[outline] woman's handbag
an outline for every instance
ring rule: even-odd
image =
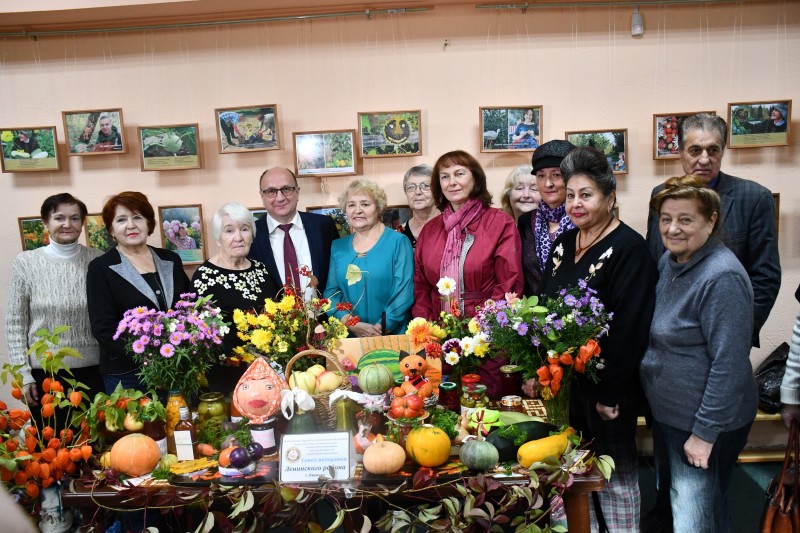
[[[800,533],[800,504],[797,500],[800,496],[800,463],[800,438],[797,420],[793,420],[790,429],[785,458],[780,472],[770,483],[765,494],[769,499],[765,507],[760,529],[760,533]]]

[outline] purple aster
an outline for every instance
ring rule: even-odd
[[[168,343],[161,346],[159,354],[160,353],[164,358],[170,358],[174,355],[175,351],[174,346]]]
[[[497,320],[498,324],[502,327],[505,327],[509,322],[507,314],[503,311],[501,311],[497,313]]]
[[[173,345],[179,345],[183,339],[183,337],[180,333],[176,331],[169,337],[169,342]]]
[[[577,303],[577,299],[574,295],[570,294],[569,294],[565,296],[564,301],[565,304],[571,307],[574,307]]]
[[[132,348],[135,353],[140,354],[144,352],[145,350],[145,344],[141,342],[141,339],[136,341],[132,344]]]
[[[586,289],[588,285],[586,281],[586,280],[581,278],[581,279],[578,280],[578,286],[580,290],[584,290]]]
[[[520,322],[515,328],[517,332],[520,336],[523,336],[527,334],[528,330],[528,325],[524,322]]]

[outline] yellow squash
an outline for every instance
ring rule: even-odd
[[[568,428],[567,430],[559,434],[531,441],[520,447],[517,453],[517,457],[519,464],[525,468],[529,468],[533,463],[541,461],[550,456],[559,457],[566,451],[569,435],[574,434],[573,428]]]

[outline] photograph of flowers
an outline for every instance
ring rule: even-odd
[[[18,217],[18,223],[22,247],[22,251],[33,250],[45,246],[49,244],[49,233],[41,218],[36,216],[30,217]]]
[[[114,246],[114,242],[110,234],[105,227],[101,214],[88,214],[85,220],[84,227],[87,245],[92,248],[96,248],[104,252],[109,250]]]
[[[159,206],[158,210],[161,223],[162,246],[166,249],[174,251],[181,257],[184,265],[190,265],[201,264],[205,258],[205,242],[202,211],[202,205],[178,205],[176,206]]]

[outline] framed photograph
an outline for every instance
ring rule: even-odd
[[[58,146],[55,126],[40,127],[5,128],[0,130],[0,140],[2,148],[2,158],[0,158],[0,166],[3,172],[18,172],[51,171],[60,169],[57,150]]]
[[[699,111],[692,112],[665,114],[653,114],[654,138],[653,146],[654,150],[653,159],[679,159],[679,154],[677,130],[679,120],[688,116],[703,113],[715,115],[715,111]]]
[[[181,170],[201,168],[200,159],[200,152],[198,124],[187,124],[183,125],[151,126],[138,128],[141,145],[140,157],[143,171],[149,171]]]
[[[199,265],[205,260],[205,237],[203,224],[202,205],[192,205],[159,206],[158,209],[161,222],[161,235],[163,248],[174,251],[180,256],[184,265]]]
[[[753,148],[771,146],[784,146],[789,144],[789,140],[791,121],[791,100],[774,100],[770,101],[728,103],[728,132],[727,147],[732,148]]]
[[[22,249],[24,251],[34,250],[49,244],[49,233],[41,218],[37,216],[29,217],[18,217],[18,223],[21,241]]]
[[[281,149],[278,128],[278,112],[276,104],[257,105],[215,109],[215,114],[219,154],[250,152]]]
[[[306,211],[331,217],[336,225],[340,237],[344,237],[350,234],[351,230],[349,222],[344,212],[337,207],[339,206],[315,206],[313,207],[308,207]]]
[[[534,151],[542,142],[542,106],[529,105],[514,107],[479,107],[480,129],[482,133],[481,152],[528,151]]]
[[[627,155],[627,129],[614,129],[612,130],[594,130],[566,132],[564,138],[579,147],[586,146],[594,147],[604,153],[610,165],[613,170],[614,174],[628,174]]]
[[[360,136],[360,148],[362,157],[366,158],[377,157],[389,157],[421,155],[421,111],[417,110],[406,111],[358,113],[358,120]]]
[[[105,226],[100,213],[88,214],[84,223],[84,230],[88,247],[95,248],[105,252],[109,250],[115,246],[114,241],[110,234],[107,230]]]
[[[253,208],[249,208],[253,216],[256,221],[260,220],[266,216],[267,212],[267,210],[262,207],[255,207]]]
[[[383,214],[382,221],[384,225],[393,230],[397,230],[411,218],[411,209],[406,205],[404,206],[387,206]]]
[[[125,138],[122,109],[100,109],[96,110],[66,111],[62,113],[69,156],[105,155],[116,153],[127,153],[127,144]]]
[[[293,136],[295,152],[295,173],[297,177],[314,176],[340,176],[357,174],[358,170],[355,146],[355,130],[340,130],[313,132],[294,132]]]

